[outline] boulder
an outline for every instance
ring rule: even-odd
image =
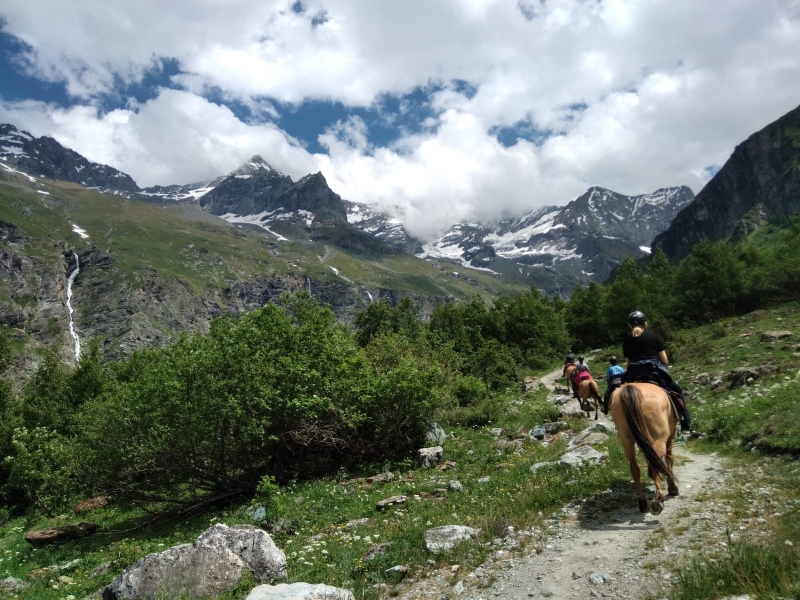
[[[421,465],[425,468],[432,468],[441,462],[443,455],[443,448],[439,446],[424,448],[418,450],[418,459]]]
[[[603,460],[607,457],[607,453],[602,453],[589,446],[583,446],[563,455],[559,462],[562,468],[575,469],[579,469],[586,464],[595,463]]]
[[[365,482],[369,484],[386,483],[394,480],[397,477],[391,472],[385,472],[365,479]]]
[[[302,583],[270,585],[261,585],[256,587],[246,596],[245,600],[355,600],[351,591],[322,584]]]
[[[779,330],[774,330],[772,331],[766,331],[762,333],[760,338],[762,342],[776,342],[780,340],[793,337],[793,333],[791,331]]]
[[[554,400],[554,403],[558,405],[565,405],[569,403],[572,398],[571,396],[563,395],[559,395],[561,396],[557,396]]]
[[[403,504],[407,502],[407,496],[401,495],[395,495],[380,501],[376,502],[376,510],[381,511],[385,509],[390,506],[399,505]]]
[[[286,577],[286,557],[265,531],[249,526],[236,526],[230,528],[223,524],[216,524],[199,536],[194,543],[175,546],[163,552],[147,555],[120,573],[104,590],[103,600],[123,599],[128,600],[141,600],[162,596],[174,598],[183,596],[204,597],[222,594],[238,583],[245,569],[249,570],[258,582]]]
[[[602,572],[597,572],[589,575],[588,577],[588,581],[593,584],[598,585],[612,581],[612,577],[608,573]]]
[[[456,491],[458,492],[463,491],[464,488],[462,483],[457,480],[452,480],[447,483],[447,489],[451,491]]]
[[[41,547],[53,544],[63,543],[92,535],[101,527],[97,524],[85,522],[81,522],[77,524],[62,526],[29,532],[24,538],[27,542],[35,547]]]
[[[560,464],[554,461],[553,461],[548,462],[541,462],[533,464],[529,469],[532,474],[536,474],[540,469],[553,465]]]
[[[554,434],[569,428],[569,424],[563,421],[554,422],[544,423],[543,426],[546,434]]]
[[[4,579],[0,580],[0,593],[11,595],[12,594],[17,594],[27,588],[28,584],[22,580],[15,577],[7,577]]]
[[[428,426],[426,437],[427,442],[433,445],[442,445],[447,438],[446,431],[435,422],[431,422]]]
[[[89,512],[108,506],[112,498],[105,496],[99,496],[97,497],[89,498],[81,501],[75,506],[74,513],[79,514]]]
[[[562,417],[583,417],[584,413],[578,405],[569,404],[567,405],[563,405],[559,407],[559,411]]]
[[[608,440],[608,435],[604,433],[594,431],[587,429],[575,436],[568,444],[567,449],[570,450],[583,446],[592,446],[603,443]]]
[[[512,452],[517,453],[522,452],[524,448],[523,441],[521,440],[515,440],[511,441],[502,439],[495,442],[494,447],[497,450],[502,453]]]
[[[726,377],[730,382],[730,389],[736,389],[742,387],[759,378],[775,374],[778,370],[773,365],[766,364],[750,367],[740,367],[732,370]]]
[[[586,432],[587,431],[605,433],[616,433],[616,427],[614,423],[609,421],[604,423],[598,422],[587,428]]]
[[[523,386],[523,392],[526,393],[535,389],[538,387],[538,379],[530,376],[524,377]]]
[[[546,432],[545,427],[542,425],[537,425],[531,429],[529,433],[529,437],[540,440],[545,438]]]
[[[369,561],[374,560],[377,556],[385,554],[391,546],[393,544],[390,542],[384,542],[379,544],[371,545],[361,559],[363,561]]]
[[[259,505],[252,506],[245,510],[245,514],[252,520],[259,523],[263,521],[266,517],[266,509],[263,505],[259,504]]]
[[[475,529],[467,526],[455,525],[448,525],[426,530],[424,535],[426,546],[429,552],[436,554],[449,551],[454,547],[461,542],[475,537],[480,533],[480,529]]]

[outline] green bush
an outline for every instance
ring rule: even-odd
[[[463,407],[473,404],[482,399],[486,396],[485,388],[482,382],[477,378],[470,376],[466,376],[458,378],[452,387],[452,394],[457,401],[459,406]]]

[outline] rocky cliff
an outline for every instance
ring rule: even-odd
[[[695,244],[705,238],[715,241],[745,235],[770,217],[783,218],[800,214],[800,106],[739,144],[725,164],[697,196],[693,202],[678,214],[668,229],[655,238],[652,246],[661,248],[672,260],[678,260],[688,255]]]

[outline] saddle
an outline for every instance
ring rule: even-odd
[[[632,380],[628,380],[627,383],[650,383],[656,385],[666,392],[671,401],[677,410],[678,414],[682,414],[686,407],[685,402],[678,393],[670,388],[665,386],[664,382],[660,379],[656,373],[651,373],[647,374],[640,374]]]

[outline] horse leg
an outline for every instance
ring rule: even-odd
[[[674,460],[673,448],[675,437],[675,432],[674,430],[667,441],[665,461],[671,472],[673,470]],[[668,494],[671,496],[679,496],[679,489],[676,481],[674,477],[667,477]]]
[[[644,513],[648,513],[648,506],[641,481],[641,476],[640,469],[636,460],[634,439],[630,436],[626,436],[623,440],[623,447],[625,456],[629,464],[630,472],[635,484],[638,498],[638,504],[640,512]]]
[[[648,472],[654,484],[655,490],[655,496],[649,505],[650,511],[653,515],[659,515],[663,510],[665,497],[661,485],[661,476],[656,469],[652,469],[648,466]],[[653,446],[658,455],[666,457],[667,449],[665,446],[663,452],[660,452],[660,440],[657,440]]]

